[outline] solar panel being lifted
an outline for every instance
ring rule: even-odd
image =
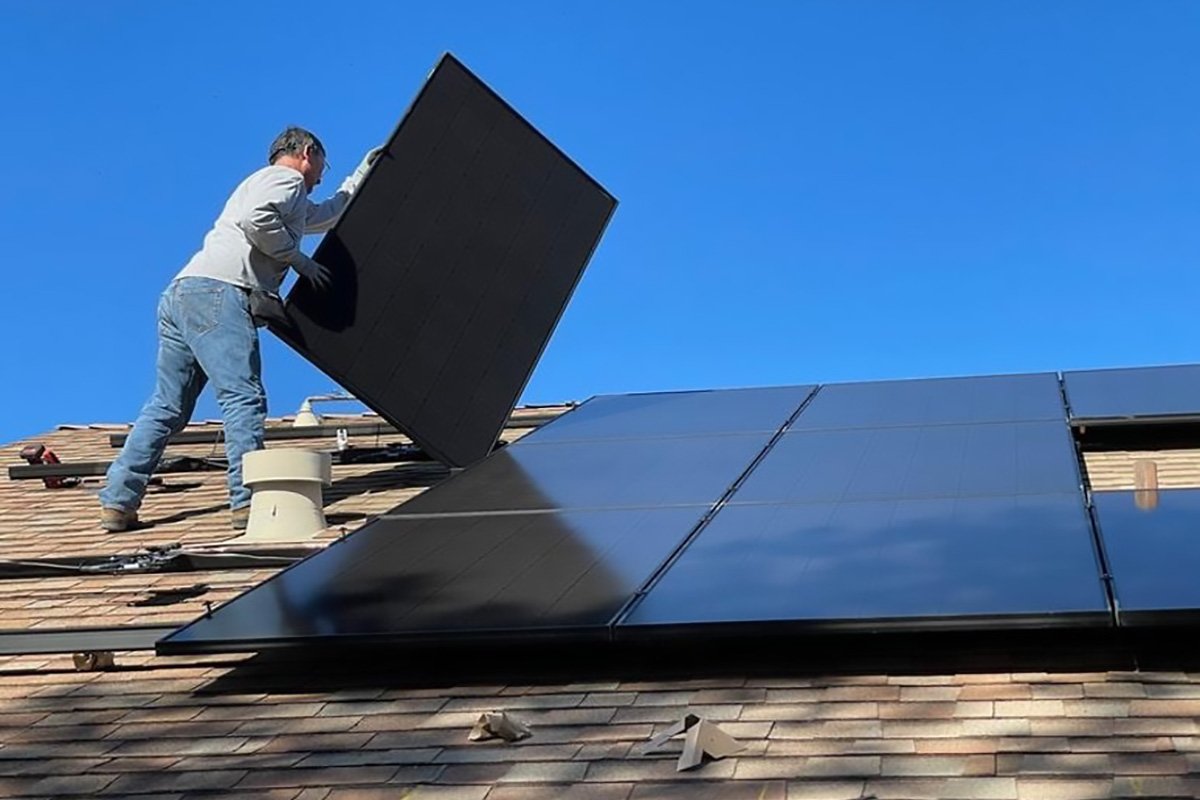
[[[454,467],[476,462],[489,452],[540,356],[616,206],[616,200],[452,56],[446,54],[434,70],[336,227],[325,237],[313,257],[334,272],[333,287],[317,292],[305,281],[298,282],[287,300],[290,327],[272,326],[275,333],[436,458]]]

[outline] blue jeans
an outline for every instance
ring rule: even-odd
[[[229,462],[228,483],[232,508],[238,508],[249,503],[251,492],[242,484],[242,457],[246,452],[262,449],[267,405],[261,378],[261,362],[258,334],[250,314],[248,294],[239,287],[209,278],[189,277],[174,280],[162,295],[158,307],[158,348],[156,389],[142,409],[121,452],[108,471],[106,488],[99,494],[102,506],[130,511],[138,509],[149,480],[171,436],[183,429],[192,416],[197,397],[210,379],[224,418],[225,448]]]

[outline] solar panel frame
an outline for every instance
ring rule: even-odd
[[[449,53],[431,73],[337,225],[324,238],[313,257],[333,270],[336,279],[331,290],[319,291],[299,280],[286,301],[290,325],[272,325],[273,332],[440,461],[459,468],[480,460],[490,451],[529,378],[616,209],[616,199]]]
[[[1063,372],[1064,392],[1070,409],[1072,424],[1079,425],[1123,424],[1128,422],[1166,420],[1200,422],[1200,364],[1073,371]]]

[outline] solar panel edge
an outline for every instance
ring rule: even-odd
[[[588,173],[571,157],[530,122],[511,105],[497,92],[487,84],[459,59],[448,51],[444,55],[442,61],[449,61],[462,70],[468,78],[476,83],[525,124],[583,177],[611,199],[614,206],[619,202],[615,196],[604,187],[601,183]]]

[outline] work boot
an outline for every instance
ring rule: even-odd
[[[138,527],[138,521],[137,512],[116,508],[103,507],[101,512],[100,527],[104,530],[110,532],[122,532]]]
[[[241,507],[233,509],[231,513],[232,519],[232,526],[234,530],[244,530],[247,528],[250,511],[250,506],[246,505]]]

